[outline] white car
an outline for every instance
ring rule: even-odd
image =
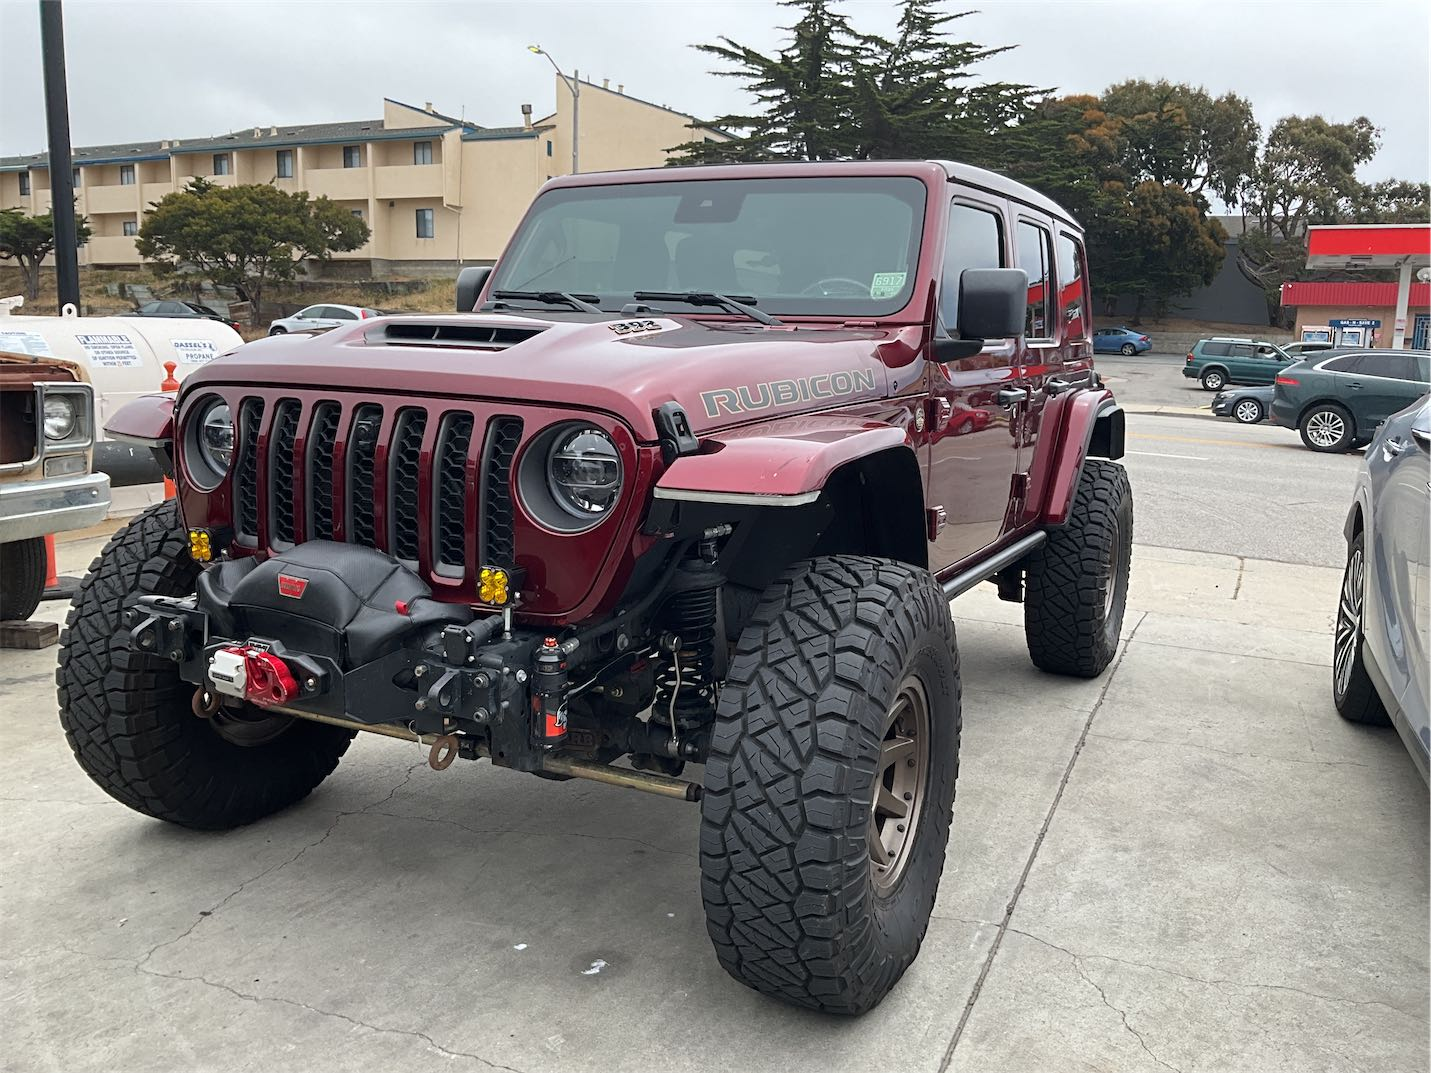
[[[380,312],[370,308],[331,304],[309,306],[288,317],[277,319],[270,324],[269,335],[278,335],[296,332],[330,329],[351,321],[380,316]]]

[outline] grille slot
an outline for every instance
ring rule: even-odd
[[[424,323],[418,320],[406,319],[386,324],[381,336],[387,342],[405,345],[454,346],[479,346],[496,349],[504,349],[534,337],[545,329],[451,323]]]
[[[334,476],[333,467],[338,425],[341,409],[337,403],[324,401],[315,406],[306,444],[306,483],[309,503],[308,534],[309,539],[333,540],[334,536]]]
[[[295,516],[297,508],[294,496],[294,467],[298,460],[293,456],[302,405],[296,400],[283,398],[276,405],[269,440],[268,468],[269,472],[269,513],[270,543],[276,546],[294,544],[296,537]]]
[[[348,517],[347,535],[350,542],[369,547],[377,548],[377,537],[374,505],[376,452],[383,414],[382,406],[374,404],[362,404],[356,408],[349,434],[346,466]]]
[[[247,398],[239,406],[237,458],[234,474],[235,524],[236,537],[241,543],[256,544],[258,535],[258,508],[259,498],[257,457],[259,433],[264,407],[262,399]]]
[[[470,413],[455,412],[444,415],[438,433],[434,455],[435,529],[434,546],[438,571],[460,577],[466,564],[466,538],[470,513],[467,491],[466,468],[475,419]]]
[[[411,564],[417,563],[419,556],[419,524],[418,491],[420,476],[420,453],[427,422],[426,410],[404,408],[398,412],[393,431],[389,459],[388,499],[390,506],[391,529],[390,554]]]
[[[513,512],[511,481],[513,459],[522,434],[522,420],[514,417],[498,417],[489,422],[481,466],[482,495],[481,500],[481,557],[483,562],[509,567],[514,563]]]

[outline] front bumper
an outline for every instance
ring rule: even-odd
[[[0,544],[83,528],[103,522],[108,513],[111,501],[109,477],[102,473],[92,473],[74,477],[43,479],[0,484]]]
[[[1233,399],[1229,393],[1219,393],[1213,400],[1211,404],[1212,413],[1216,416],[1221,417],[1225,417],[1230,415],[1232,411]]]

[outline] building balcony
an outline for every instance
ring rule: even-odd
[[[347,201],[367,199],[369,176],[367,168],[334,168],[310,169],[304,171],[304,186],[313,197],[325,196],[331,199]],[[385,170],[422,170],[418,169],[380,169],[379,173]]]
[[[151,182],[142,184],[141,189],[141,201],[142,211],[148,211],[151,205],[174,191],[174,185],[170,182]]]
[[[140,260],[135,247],[135,238],[130,236],[96,236],[90,238],[81,251],[83,261],[88,264],[137,264]]]
[[[138,210],[140,189],[134,184],[125,185],[113,185],[87,186],[83,189],[85,209],[90,214],[127,212],[132,214]]]
[[[375,195],[377,199],[423,198],[438,198],[442,196],[443,182],[443,168],[435,163],[430,165],[404,165],[384,166],[376,168]]]

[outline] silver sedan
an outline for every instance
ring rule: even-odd
[[[1431,550],[1428,546],[1428,519],[1431,515],[1431,398],[1430,394],[1385,421],[1366,450],[1354,500],[1345,525],[1348,553],[1340,597],[1334,645],[1333,698],[1342,717],[1359,724],[1395,725],[1425,779],[1431,754],[1431,726],[1428,722],[1428,665],[1431,653]]]

